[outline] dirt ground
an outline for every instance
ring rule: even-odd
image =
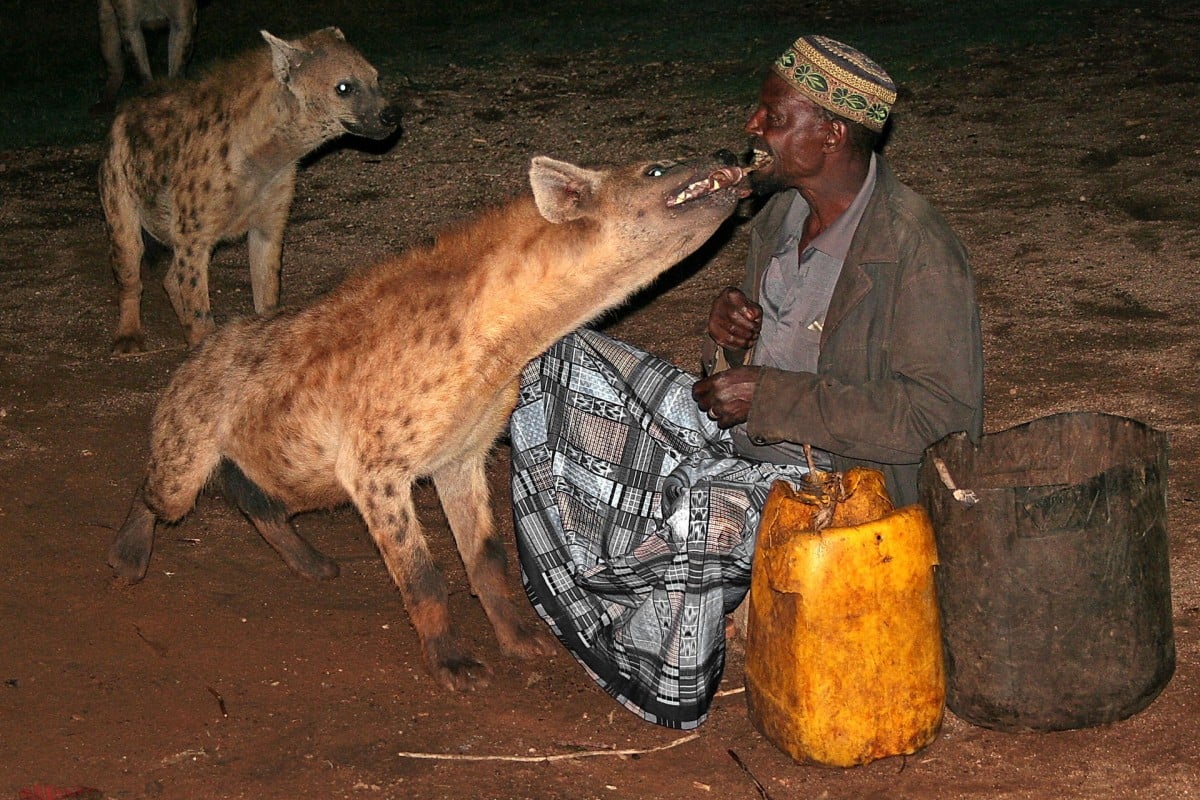
[[[999,733],[948,716],[938,739],[921,753],[847,770],[797,765],[752,729],[746,714],[740,655],[734,650],[709,721],[691,738],[638,721],[596,688],[566,652],[532,665],[502,658],[472,596],[431,489],[418,489],[419,506],[453,591],[452,611],[497,673],[488,691],[455,696],[437,689],[421,665],[406,613],[357,515],[345,508],[298,518],[300,532],[343,564],[340,579],[317,585],[298,580],[223,500],[207,496],[181,525],[161,531],[147,580],[133,588],[115,588],[103,556],[140,478],[153,402],[186,353],[160,282],[162,258],[151,265],[145,297],[150,353],[125,360],[107,356],[117,310],[94,180],[101,144],[0,153],[0,563],[0,799],[34,786],[92,787],[108,798],[1172,798],[1200,796],[1200,429],[1195,366],[1200,354],[1194,271],[1200,260],[1200,147],[1193,114],[1200,96],[1200,11],[1148,3],[1139,13],[1098,18],[1092,35],[1011,53],[985,47],[926,83],[905,80],[887,153],[899,175],[942,209],[967,243],[977,272],[985,338],[988,432],[1067,409],[1101,411],[1133,417],[1170,433],[1171,484],[1168,499],[1177,670],[1171,684],[1147,710],[1118,724],[1062,733]],[[743,107],[662,102],[685,91],[692,63],[625,68],[616,58],[580,74],[577,63],[517,57],[485,70],[449,69],[438,81],[406,91],[403,136],[386,149],[332,148],[303,169],[285,247],[284,303],[299,304],[334,285],[349,269],[428,238],[439,226],[522,189],[529,156],[539,152],[596,165],[742,145],[741,127],[757,88],[748,84]],[[739,274],[746,231],[735,225],[700,260],[676,271],[610,323],[611,332],[691,368],[710,297]],[[220,249],[212,271],[217,320],[250,311],[244,244]],[[510,536],[506,448],[500,446],[492,473],[498,519]],[[485,761],[416,759],[401,752],[511,757]],[[581,757],[548,761],[518,760],[562,754]]]

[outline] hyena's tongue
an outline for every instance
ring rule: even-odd
[[[718,168],[704,179],[692,183],[667,201],[667,207],[675,207],[713,193],[738,183],[749,170],[734,166]]]

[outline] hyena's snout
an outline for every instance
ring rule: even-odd
[[[377,140],[385,139],[395,132],[399,124],[399,114],[395,107],[386,101],[382,94],[377,92],[356,106],[354,118],[343,122],[344,126],[350,134]]]

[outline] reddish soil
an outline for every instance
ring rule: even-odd
[[[107,352],[117,311],[95,181],[101,145],[0,152],[0,562],[8,565],[0,593],[0,799],[36,785],[93,787],[109,798],[1093,798],[1178,798],[1200,794],[1200,505],[1200,421],[1195,365],[1200,358],[1195,269],[1200,260],[1200,173],[1194,115],[1200,86],[1192,55],[1200,50],[1200,14],[1178,10],[1100,20],[1095,35],[1015,53],[983,48],[932,83],[906,82],[887,152],[898,173],[945,212],[972,252],[984,322],[989,432],[1065,410],[1103,411],[1140,419],[1171,436],[1168,514],[1178,666],[1173,681],[1148,709],[1118,724],[1060,733],[999,733],[948,716],[939,738],[920,753],[847,770],[797,765],[753,730],[746,715],[740,654],[734,651],[710,719],[691,739],[665,751],[544,761],[518,760],[535,756],[664,747],[683,735],[640,722],[598,690],[566,652],[533,665],[502,658],[465,578],[431,489],[418,488],[419,505],[452,588],[452,611],[497,673],[489,690],[457,696],[437,689],[422,667],[402,604],[356,513],[346,508],[299,517],[300,531],[344,566],[340,579],[317,585],[294,578],[240,516],[210,496],[180,525],[161,530],[148,579],[133,588],[114,587],[103,556],[144,468],[148,419],[160,391],[185,353],[154,262],[145,297],[150,353],[116,361]],[[580,75],[569,62],[515,58],[482,71],[455,68],[409,97],[403,137],[386,151],[332,148],[303,169],[285,248],[284,303],[300,304],[335,284],[349,269],[427,238],[441,225],[522,189],[529,157],[538,152],[600,165],[739,145],[754,86],[742,107],[722,107],[687,95],[688,65],[602,66]],[[692,368],[709,299],[738,274],[745,251],[744,227],[735,229],[699,263],[675,272],[610,324],[612,333]],[[243,244],[220,249],[212,270],[217,319],[251,310]],[[497,448],[493,474],[497,517],[511,535],[505,446]],[[415,759],[401,751],[513,759],[489,761]]]

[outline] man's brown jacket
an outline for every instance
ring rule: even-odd
[[[981,333],[973,279],[965,249],[941,215],[922,198],[898,180],[882,157],[877,156],[877,185],[854,236],[824,322],[817,373],[803,373],[764,368],[757,384],[745,429],[753,442],[766,443],[783,440],[809,444],[833,454],[835,471],[861,465],[883,471],[894,503],[899,506],[917,502],[917,474],[923,450],[947,434],[964,430],[977,442],[983,429],[983,367]],[[743,291],[757,302],[763,274],[780,239],[782,222],[797,193],[792,189],[771,198],[750,225],[750,248]],[[704,367],[713,369],[717,345],[705,338]],[[744,351],[724,351],[731,365],[743,363]]]

